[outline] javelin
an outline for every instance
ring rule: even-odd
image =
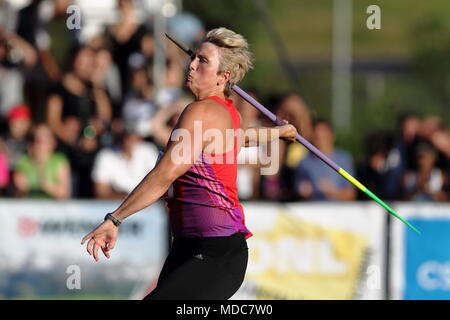
[[[363,185],[355,178],[319,150],[298,133],[297,132],[296,139],[299,142],[317,157],[351,183],[384,208],[390,213],[408,226],[417,233],[421,235],[420,231],[413,226],[398,214],[390,207]],[[230,87],[234,91],[245,100],[256,108],[266,116],[278,126],[286,125],[285,121],[278,117],[236,85]],[[182,50],[190,56],[192,57],[195,53],[190,49],[185,47],[171,37],[166,32],[165,35],[169,39]]]

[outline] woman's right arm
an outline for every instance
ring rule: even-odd
[[[65,130],[62,120],[62,116],[63,102],[62,98],[56,94],[52,94],[49,98],[47,104],[47,121],[50,127],[57,137],[67,143],[71,142],[67,134],[67,130]]]

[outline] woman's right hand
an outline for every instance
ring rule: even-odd
[[[86,248],[89,255],[93,255],[93,257],[97,262],[99,261],[98,254],[98,250],[101,248],[106,258],[110,259],[110,253],[108,252],[114,248],[118,236],[119,228],[115,226],[111,220],[106,220],[95,229],[84,237],[81,242],[82,246],[86,240],[90,239],[87,244]]]

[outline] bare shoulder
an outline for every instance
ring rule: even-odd
[[[216,125],[220,123],[226,123],[231,122],[231,117],[227,109],[223,105],[218,102],[214,100],[206,99],[208,100],[196,101],[191,103],[184,109],[182,114],[180,117],[181,122],[189,121],[190,122],[198,120],[207,123],[211,123],[212,125]]]

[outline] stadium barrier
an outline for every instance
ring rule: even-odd
[[[271,202],[243,202],[246,224],[255,235],[248,239],[249,261],[245,282],[232,299],[450,299],[450,293],[450,211],[450,204],[391,203],[392,207],[422,232],[420,236],[408,229],[400,222],[391,218],[377,204],[366,202],[277,203]],[[64,201],[0,199],[0,297],[11,299],[71,298],[98,299],[106,298],[139,299],[154,286],[167,253],[168,237],[167,215],[163,203],[157,203],[139,213],[129,217],[121,227],[118,241],[109,261],[100,251],[100,261],[96,262],[87,253],[85,247],[80,245],[81,238],[101,222],[105,214],[117,207],[118,201]]]

